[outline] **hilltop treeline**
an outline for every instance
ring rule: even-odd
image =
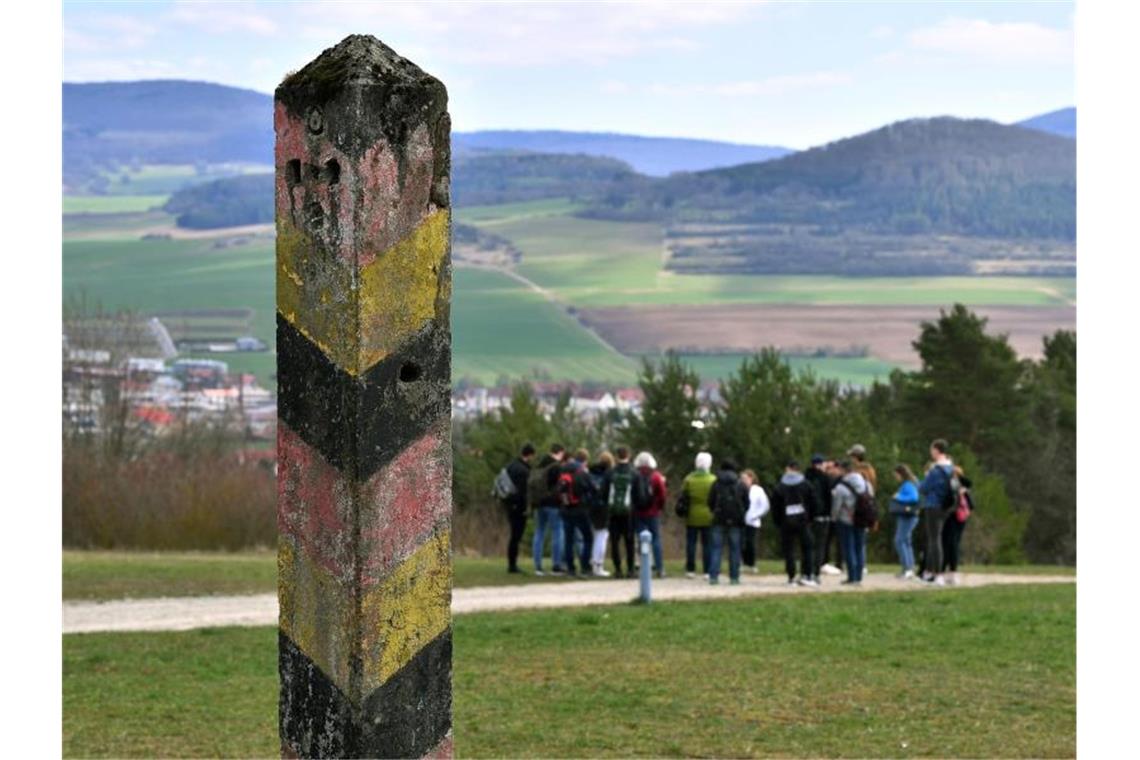
[[[719,400],[707,411],[703,430],[691,424],[703,415],[696,391],[701,379],[675,355],[644,365],[639,382],[647,398],[640,416],[626,419],[617,414],[588,425],[562,407],[548,420],[541,415],[527,387],[517,387],[509,410],[455,427],[456,546],[500,551],[506,525],[487,495],[491,479],[527,439],[543,447],[557,440],[568,446],[586,445],[593,453],[625,443],[654,453],[674,488],[690,467],[698,450],[709,450],[718,461],[727,457],[757,470],[765,484],[774,484],[789,456],[806,461],[814,451],[840,457],[852,443],[863,443],[879,472],[882,507],[895,487],[890,472],[901,461],[921,473],[931,439],[942,436],[951,442],[953,458],[971,474],[979,507],[964,535],[964,557],[973,562],[1015,563],[1025,561],[1072,564],[1076,558],[1076,333],[1061,331],[1045,339],[1045,357],[1038,362],[1019,358],[1003,336],[986,332],[986,321],[958,305],[935,321],[923,324],[914,345],[923,363],[917,372],[894,372],[888,382],[857,392],[806,373],[796,373],[772,350],[746,359],[736,373],[721,383]],[[889,530],[874,535],[870,548],[881,561],[893,560]],[[666,527],[676,553],[682,549],[681,521],[671,516]],[[774,531],[762,532],[769,557],[777,554]]]
[[[272,174],[250,174],[221,179],[181,189],[172,195],[163,207],[165,211],[175,215],[178,226],[191,229],[212,229],[255,224],[272,223],[275,216],[274,193],[274,178]]]

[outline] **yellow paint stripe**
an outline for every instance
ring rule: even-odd
[[[305,551],[284,535],[279,540],[278,563],[279,578],[280,630],[350,699],[358,701],[391,678],[421,650],[447,629],[451,620],[450,608],[452,573],[449,530],[431,536],[377,584],[364,592],[357,618],[351,586],[340,582],[308,557]],[[361,659],[362,683],[354,694],[351,679],[353,660]]]
[[[387,681],[414,658],[417,653],[447,629],[451,621],[450,605],[452,576],[449,532],[445,531],[432,537],[396,568],[377,586],[366,593],[361,604],[363,693],[367,694]]]
[[[282,316],[321,349],[335,364],[353,375],[363,374],[437,316],[437,307],[450,299],[450,280],[444,280],[441,293],[440,273],[449,249],[450,214],[445,209],[432,214],[411,233],[358,271],[332,253],[318,251],[308,236],[285,221],[279,221],[277,239],[277,307]]]
[[[355,610],[350,587],[340,583],[329,573],[310,560],[304,551],[294,546],[292,539],[282,535],[279,540],[278,561],[279,595],[279,628],[346,695],[350,694],[351,664],[355,649]]]

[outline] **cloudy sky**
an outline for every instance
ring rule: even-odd
[[[64,77],[71,82],[168,78],[205,80],[271,92],[286,72],[297,68],[349,33],[372,33],[448,84],[455,130],[549,128],[697,137],[804,148],[904,118],[950,114],[1012,121],[1074,103],[1073,6],[1070,2],[786,3],[535,3],[245,2],[64,3]]]

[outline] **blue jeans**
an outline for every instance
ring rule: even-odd
[[[896,529],[894,539],[894,544],[903,571],[913,571],[915,567],[915,560],[912,539],[912,535],[919,518],[918,514],[901,514],[896,514]]]
[[[642,530],[649,530],[652,536],[652,545],[654,572],[663,573],[663,557],[660,530],[660,516],[644,517],[634,515],[634,537],[636,541],[640,542],[639,535]]]
[[[852,525],[841,522],[834,523],[838,530],[840,545],[847,564],[848,582],[861,582],[865,567],[866,555],[866,542],[867,530],[863,528],[856,528]]]
[[[579,549],[577,553],[580,562],[580,569],[584,574],[589,567],[593,538],[593,531],[585,506],[581,506],[565,510],[562,514],[565,544],[564,553],[566,560],[566,566],[569,573],[575,573],[575,548]],[[580,538],[580,544],[575,540]]]
[[[551,530],[552,560],[553,569],[564,569],[564,537],[562,520],[558,506],[540,506],[537,511],[532,550],[535,569],[541,571],[542,567],[543,550],[548,524]]]
[[[700,542],[703,573],[707,575],[710,571],[710,526],[696,527],[686,526],[686,561],[685,568],[686,572],[695,572],[696,558],[696,550],[698,537]]]
[[[710,560],[709,575],[711,581],[716,581],[719,575],[722,558],[722,553],[726,535],[729,548],[729,576],[731,581],[738,581],[740,577],[741,557],[741,539],[742,529],[738,526],[729,527],[718,525],[714,525],[711,530],[712,534],[712,556]]]

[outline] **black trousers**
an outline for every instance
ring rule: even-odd
[[[957,520],[955,513],[950,511],[943,527],[941,538],[943,558],[941,571],[957,572],[959,563],[961,537],[966,524]]]
[[[507,551],[508,565],[508,569],[512,570],[517,569],[517,561],[519,550],[520,541],[526,526],[527,518],[527,513],[524,511],[517,511],[512,509],[507,512],[510,531]]]
[[[829,551],[829,546],[833,532],[831,519],[823,520],[813,520],[811,526],[813,545],[814,574],[818,576],[822,565],[828,563]],[[840,560],[838,567],[842,567],[842,561]],[[841,556],[841,552],[836,553]]]
[[[630,514],[619,515],[611,514],[609,525],[612,560],[617,573],[622,575],[621,546],[624,542],[627,572],[632,574],[634,565],[634,539],[632,525],[632,518]]]
[[[922,513],[922,520],[925,525],[926,542],[925,549],[924,567],[926,572],[934,574],[941,574],[943,567],[943,552],[942,535],[949,512],[940,508],[923,508]]]
[[[812,554],[813,546],[811,525],[806,518],[799,517],[786,519],[781,527],[781,540],[787,574],[790,580],[796,576],[796,564],[795,549],[798,541],[801,551],[801,575],[805,577],[812,577],[815,573]]]
[[[742,544],[742,561],[743,565],[755,568],[757,561],[757,541],[759,529],[752,526],[746,525],[743,527]]]

